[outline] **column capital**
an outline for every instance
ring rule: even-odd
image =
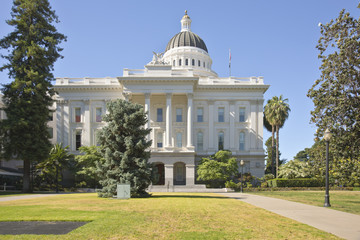
[[[229,103],[231,105],[235,105],[236,100],[235,102],[235,100],[230,100]]]
[[[188,100],[189,99],[193,99],[194,94],[192,93],[187,93]]]
[[[166,98],[168,99],[172,97],[172,93],[166,93]]]
[[[125,97],[126,101],[129,101],[131,98],[131,92],[129,91],[123,91],[123,96]]]
[[[151,93],[150,92],[146,92],[145,94],[144,92],[145,99],[149,99],[151,95]]]
[[[83,99],[82,101],[87,104],[89,104],[91,100],[89,99]]]
[[[215,101],[214,99],[209,99],[208,102],[209,105],[213,105]]]

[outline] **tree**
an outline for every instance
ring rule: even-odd
[[[308,162],[301,161],[297,159],[294,159],[280,166],[279,169],[278,176],[282,178],[292,179],[295,178],[307,178],[312,177],[310,173],[310,167],[308,164]]]
[[[271,173],[275,176],[274,163],[275,158],[274,155],[275,154],[274,147],[275,149],[274,140],[275,142],[274,137],[275,126],[271,125],[267,119],[267,115],[268,113],[267,111],[265,115],[265,108],[264,111],[264,115],[263,120],[264,126],[266,130],[272,133],[272,137],[270,138],[267,140],[265,145],[267,146],[267,166],[269,163],[270,167],[270,172],[267,172],[267,167],[265,171],[267,173]],[[271,143],[270,148],[267,143],[269,140],[270,139]],[[271,109],[267,109],[268,112]],[[265,107],[266,109],[266,106]]]
[[[68,153],[69,146],[64,147],[60,144],[56,143],[50,150],[48,159],[39,163],[36,167],[36,168],[40,170],[40,174],[39,175],[42,179],[51,184],[55,184],[56,188],[56,192],[58,192],[58,183],[62,180],[61,173],[62,170],[70,166],[70,162],[73,158],[72,154]]]
[[[287,104],[288,99],[283,99],[283,95],[280,95],[280,97],[275,96],[267,102],[267,103],[264,110],[266,117],[267,121],[269,122],[272,127],[272,146],[274,146],[274,129],[275,127],[276,135],[276,173],[278,172],[279,164],[279,130],[284,124],[289,115],[290,109],[288,102]]]
[[[13,18],[6,23],[16,29],[12,32],[0,40],[0,49],[7,49],[10,53],[6,56],[1,56],[8,61],[0,69],[1,71],[8,70],[8,74],[10,78],[14,79],[11,83],[3,85],[3,94],[4,110],[7,116],[6,120],[1,121],[1,129],[0,144],[3,150],[2,154],[4,158],[9,159],[15,157],[23,160],[24,165],[23,192],[31,192],[30,179],[30,166],[33,161],[41,161],[47,158],[51,145],[47,128],[48,117],[50,112],[49,108],[53,102],[52,98],[55,94],[51,82],[54,78],[52,72],[54,63],[61,55],[58,53],[62,50],[58,45],[67,38],[58,32],[52,24],[54,21],[58,23],[58,19],[47,0],[14,0],[11,14]]]
[[[265,174],[269,174],[274,172],[275,174],[272,175],[276,176],[275,169],[273,169],[273,162],[275,151],[273,151],[272,142],[272,138],[270,137],[266,140],[265,144],[266,148],[266,154],[265,159],[266,161]],[[281,160],[279,160],[279,166],[280,166],[286,161],[283,159]],[[279,157],[281,156],[281,152],[279,150]]]
[[[198,166],[197,171],[198,176],[197,179],[198,180],[209,182],[211,187],[217,187],[220,185],[224,185],[225,181],[230,180],[232,176],[235,176],[238,172],[238,165],[235,158],[231,157],[232,153],[226,150],[221,150],[208,158],[202,158],[201,162]]]
[[[125,101],[120,99],[107,103],[107,110],[110,112],[104,116],[103,120],[107,122],[107,126],[103,127],[98,134],[98,142],[101,146],[101,154],[105,161],[101,164],[97,162],[97,170],[100,180],[100,184],[104,187],[98,192],[100,197],[113,197],[116,193],[117,183],[130,183],[131,187],[131,197],[142,196],[149,196],[145,189],[151,184],[151,166],[148,161],[150,157],[150,152],[146,150],[151,146],[151,141],[145,140],[152,129],[144,129],[147,119],[144,111],[143,106]]]
[[[99,186],[99,179],[97,175],[97,163],[101,165],[103,164],[104,160],[100,151],[100,148],[97,146],[83,146],[79,148],[79,149],[82,154],[75,157],[76,163],[76,169],[77,182],[79,182],[79,185],[90,187],[95,187]]]
[[[321,36],[316,47],[320,52],[318,57],[322,62],[320,67],[321,75],[308,92],[307,96],[312,99],[315,107],[311,114],[312,116],[311,121],[316,124],[318,130],[316,134],[317,138],[322,138],[327,127],[333,134],[330,143],[331,152],[335,159],[355,159],[360,160],[360,57],[360,19],[355,19],[342,9],[337,19],[321,25]]]

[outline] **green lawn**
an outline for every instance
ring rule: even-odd
[[[122,200],[98,198],[96,194],[70,194],[23,200],[0,202],[0,221],[30,221],[34,220],[71,221],[89,221],[91,222],[65,235],[45,235],[40,237],[47,239],[339,239],[335,236],[309,226],[280,216],[237,200],[220,196],[215,194],[199,193],[159,193],[148,199],[138,199]],[[39,239],[37,235],[19,235],[16,239]],[[15,236],[1,235],[0,239],[13,239]]]
[[[251,194],[256,194],[271,197],[279,198],[288,200],[307,204],[317,206],[324,206],[325,191],[274,191],[272,192],[248,192]],[[342,211],[360,215],[360,191],[330,191],[330,200],[331,208]]]

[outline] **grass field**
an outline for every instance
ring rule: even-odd
[[[338,239],[333,235],[323,232],[314,228],[280,216],[237,200],[223,197],[215,194],[195,193],[159,193],[150,198],[142,199],[119,200],[98,198],[96,194],[70,194],[32,199],[0,202],[0,221],[32,221],[36,220],[47,221],[88,221],[91,222],[65,235],[43,235],[40,239]],[[40,235],[20,235],[15,239],[38,239]],[[14,239],[14,236],[6,235],[1,235],[0,239]]]
[[[254,194],[271,197],[279,198],[292,201],[303,203],[316,206],[323,206],[324,202],[325,192],[323,191],[274,191],[272,192],[249,192],[250,194]],[[360,215],[360,191],[330,191],[330,200],[331,208],[333,209],[351,213]]]

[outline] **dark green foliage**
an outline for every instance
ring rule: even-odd
[[[68,146],[64,147],[60,144],[54,144],[50,151],[47,159],[41,162],[36,165],[37,173],[37,177],[36,175],[37,180],[40,184],[38,185],[45,185],[48,187],[56,187],[58,183],[62,181],[62,176],[61,172],[66,169],[70,168],[73,164],[72,161],[74,156],[68,152]],[[41,187],[43,186],[38,186]]]
[[[316,135],[321,140],[327,127],[332,132],[333,136],[330,141],[330,152],[335,159],[353,159],[360,160],[360,39],[360,19],[355,19],[348,14],[343,9],[336,20],[332,20],[327,24],[321,25],[321,36],[316,47],[319,51],[319,58],[323,62],[320,67],[321,75],[308,92],[308,97],[312,99],[315,107],[311,113],[312,115],[311,121],[316,124],[318,129]]]
[[[35,161],[39,162],[47,158],[51,145],[48,139],[49,135],[47,128],[48,117],[50,112],[49,108],[53,102],[52,98],[54,93],[51,82],[54,78],[52,72],[54,63],[61,56],[59,53],[62,49],[58,46],[62,41],[66,39],[64,35],[58,33],[55,27],[51,24],[58,21],[57,17],[51,8],[47,0],[14,0],[14,5],[11,13],[12,19],[7,21],[8,25],[13,26],[15,30],[0,40],[0,49],[8,49],[9,55],[3,56],[7,61],[0,69],[1,71],[7,70],[10,78],[15,79],[9,84],[3,85],[3,95],[4,109],[8,119],[1,121],[0,144],[3,149],[2,154],[4,158],[9,159],[15,157],[24,161],[24,171],[23,192],[31,192],[30,179],[30,166],[31,162]]]
[[[269,187],[320,187],[324,186],[324,181],[318,180],[319,179],[307,178],[298,178],[296,179],[276,179],[268,180],[267,182]]]
[[[78,187],[90,187],[95,188],[100,186],[99,182],[99,178],[97,174],[97,169],[96,165],[98,162],[101,166],[103,164],[104,160],[100,151],[100,147],[96,146],[83,146],[78,149],[82,154],[75,157],[76,163],[76,183]]]
[[[276,146],[272,147],[272,137],[270,137],[266,140],[265,144],[266,148],[266,154],[265,159],[266,161],[265,174],[272,174],[273,172],[275,173],[272,175],[276,175],[276,169],[272,170],[272,165],[273,165],[271,161],[274,159],[275,161],[275,151],[276,151],[275,147]],[[279,166],[280,166],[286,161],[283,159],[281,160],[279,160]],[[279,157],[281,156],[281,152],[279,150]]]
[[[224,187],[225,182],[229,180],[238,173],[238,165],[235,158],[231,157],[232,153],[226,150],[221,150],[208,158],[202,158],[201,162],[197,168],[197,176],[198,174],[197,180],[205,181],[210,187]]]
[[[123,100],[117,100],[107,103],[108,114],[103,119],[107,124],[98,134],[98,142],[101,146],[101,151],[104,161],[101,165],[97,161],[97,167],[101,185],[104,187],[98,193],[100,197],[113,197],[116,193],[117,183],[130,183],[131,187],[131,197],[148,196],[146,189],[151,183],[151,165],[147,162],[150,157],[150,152],[146,150],[151,146],[151,141],[146,141],[146,136],[150,133],[151,129],[143,129],[147,119],[142,106],[138,104],[134,104]]]

